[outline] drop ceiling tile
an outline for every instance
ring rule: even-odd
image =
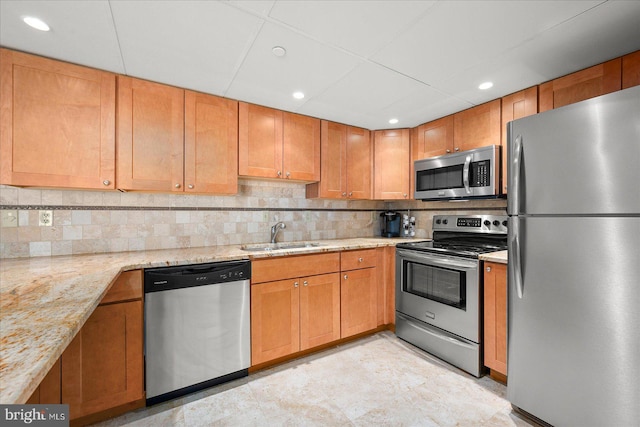
[[[127,74],[138,77],[219,95],[224,95],[262,23],[259,18],[221,2],[183,1],[167,1],[150,2],[130,1],[115,1],[111,2]]]
[[[356,58],[317,42],[292,31],[269,22],[266,22],[252,46],[227,93],[229,97],[268,106],[272,106],[291,111],[296,111],[306,102],[321,93],[348,73],[361,62]],[[271,49],[275,46],[283,46],[286,50],[286,55],[282,57],[274,56]],[[307,96],[302,100],[294,100],[291,94],[296,91],[302,91]]]
[[[366,57],[378,50],[412,23],[435,3],[435,1],[328,1],[277,1],[270,13],[270,17],[301,31],[313,38],[357,54]]]
[[[243,10],[251,12],[255,14],[260,17],[267,17],[275,2],[275,0],[229,0],[228,4]]]
[[[454,73],[467,69],[519,46],[542,32],[595,6],[602,1],[555,1],[551,2],[539,1],[446,1],[437,3],[424,17],[372,58],[375,61],[434,86],[446,80]]]
[[[1,0],[0,5],[0,45],[10,48],[109,71],[120,73],[124,71],[108,1],[17,1]],[[49,32],[41,32],[26,25],[21,19],[25,16],[35,16],[47,22],[51,29]]]

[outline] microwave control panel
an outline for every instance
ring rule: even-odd
[[[471,187],[480,187],[489,186],[491,178],[490,173],[490,160],[482,160],[484,161],[474,162],[471,163],[470,184]]]

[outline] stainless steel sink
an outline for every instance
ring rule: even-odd
[[[322,244],[315,242],[294,242],[292,243],[278,243],[272,244],[272,243],[249,245],[242,245],[241,249],[245,251],[259,252],[266,251],[284,250],[288,249],[309,248],[318,247]]]

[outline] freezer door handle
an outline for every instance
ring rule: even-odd
[[[523,299],[523,292],[522,269],[519,239],[519,218],[509,217],[510,224],[508,225],[511,233],[509,246],[510,254],[509,252],[510,262],[513,262],[513,275],[514,283],[518,297],[518,298]]]
[[[471,190],[469,184],[469,169],[471,161],[472,160],[471,155],[467,155],[465,161],[463,168],[463,183],[467,194],[471,194]]]
[[[509,188],[509,196],[513,204],[513,211],[510,213],[516,214],[520,213],[520,180],[522,157],[523,144],[521,135],[518,135],[515,140],[514,147],[514,154],[510,172],[512,177],[513,175],[512,188]]]

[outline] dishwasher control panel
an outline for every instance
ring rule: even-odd
[[[172,267],[164,267],[145,270],[145,293],[163,291],[180,288],[230,282],[249,280],[251,277],[251,263],[247,260],[241,260],[189,265]]]

